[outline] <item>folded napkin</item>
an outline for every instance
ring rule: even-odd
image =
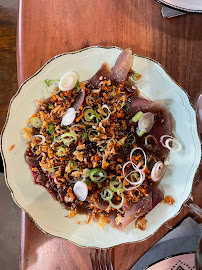
[[[166,257],[184,253],[187,252],[195,252],[196,250],[199,239],[202,232],[202,229],[199,224],[195,222],[192,218],[188,217],[176,228],[171,231],[167,234],[150,249],[145,255],[140,258],[137,262],[130,270],[144,270],[149,266],[165,258]]]

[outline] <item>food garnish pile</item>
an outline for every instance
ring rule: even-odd
[[[155,207],[164,197],[162,191],[157,187],[162,179],[166,169],[169,164],[168,155],[170,151],[180,151],[182,147],[172,134],[172,116],[162,105],[161,101],[151,101],[142,96],[136,85],[136,81],[142,77],[131,69],[133,57],[130,49],[126,49],[121,53],[112,69],[105,62],[93,77],[89,81],[79,82],[79,75],[73,71],[65,73],[50,98],[38,101],[36,113],[27,120],[28,125],[23,130],[28,146],[25,154],[25,158],[31,170],[35,183],[44,186],[52,196],[70,211],[69,216],[73,217],[77,214],[88,214],[88,223],[91,218],[102,228],[106,224],[111,222],[113,227],[122,231],[130,223],[135,219],[136,227],[144,230],[146,226],[145,215]],[[52,84],[52,80],[45,80],[47,87]],[[168,201],[175,202],[172,198]]]

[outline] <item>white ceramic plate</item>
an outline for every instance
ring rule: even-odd
[[[185,11],[190,12],[194,12],[201,13],[202,11],[202,0],[154,0],[162,4],[169,6],[169,7]]]
[[[133,68],[136,72],[142,74],[142,78],[137,83],[139,88],[152,100],[163,100],[164,104],[173,115],[175,122],[175,128],[174,133],[183,146],[183,150],[178,153],[171,153],[170,158],[171,165],[167,169],[166,173],[161,185],[166,195],[170,195],[175,199],[176,203],[172,206],[164,204],[158,204],[146,217],[148,221],[146,230],[142,231],[134,228],[134,221],[127,227],[125,232],[121,232],[108,225],[102,230],[92,220],[89,225],[85,224],[77,224],[78,221],[86,221],[86,216],[79,215],[72,219],[65,217],[68,213],[58,202],[53,200],[50,194],[42,187],[33,183],[30,170],[24,159],[24,153],[26,149],[25,141],[21,135],[21,130],[26,124],[26,120],[34,113],[36,108],[33,101],[43,97],[44,92],[43,89],[45,79],[59,79],[66,71],[73,70],[78,72],[81,81],[88,79],[94,75],[104,61],[107,61],[112,67],[121,51],[121,48],[111,47],[107,48],[97,47],[91,47],[80,51],[76,52],[59,55],[50,60],[35,74],[23,83],[16,94],[11,101],[7,120],[1,138],[2,155],[4,159],[6,178],[7,183],[11,190],[13,197],[17,204],[29,214],[40,228],[46,233],[66,239],[76,244],[87,247],[93,247],[106,248],[129,242],[141,241],[155,233],[162,224],[177,214],[180,210],[182,205],[189,196],[192,186],[193,179],[201,158],[201,149],[197,131],[195,110],[194,112],[185,93],[168,75],[159,63],[147,58],[134,55]],[[13,150],[9,152],[9,148],[12,144],[16,144]]]

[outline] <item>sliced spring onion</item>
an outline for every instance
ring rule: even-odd
[[[86,121],[91,121],[94,120],[92,119],[96,117],[95,114],[95,113],[93,109],[87,109],[84,114],[84,117]]]
[[[36,128],[40,128],[42,126],[42,122],[40,118],[38,117],[33,117],[31,120],[31,125]]]
[[[117,180],[113,180],[115,181],[111,181],[110,184],[110,189],[115,192],[119,191],[122,187],[122,183],[121,183]]]
[[[100,183],[104,181],[105,180],[107,176],[105,171],[103,169],[99,168],[94,168],[96,169],[92,169],[89,174],[89,176],[91,180],[92,181],[96,183]]]
[[[72,133],[68,133],[68,132],[62,135],[62,136],[65,135],[62,139],[62,142],[67,146],[69,146],[69,144],[75,141],[77,141],[77,136],[75,132],[75,131],[70,132]],[[70,139],[67,139],[68,138]]]
[[[106,201],[111,200],[113,197],[113,193],[111,189],[107,188],[106,187],[103,191],[102,189],[101,195],[102,199]]]
[[[55,130],[55,126],[52,124],[50,124],[48,130],[48,131],[51,135]]]
[[[144,129],[140,130],[138,127],[136,130],[137,135],[140,137],[142,137],[146,132],[146,130]]]
[[[70,132],[72,133],[68,132],[65,132],[65,133],[61,135],[56,138],[55,137],[55,142],[62,142],[66,145],[68,146],[68,145],[74,141],[77,141],[77,136],[75,132],[75,131]]]
[[[122,199],[121,198],[121,203],[117,205],[115,204],[110,200],[108,200],[108,201],[112,208],[116,209],[120,209],[123,205],[124,201],[124,196],[123,191],[120,195]]]
[[[57,155],[57,156],[61,157],[65,155],[66,153],[65,148],[61,147],[59,147],[56,153]]]
[[[44,81],[48,87],[52,85],[53,82],[60,81],[58,80],[52,80],[46,79],[48,80],[44,80]]]
[[[138,123],[139,119],[145,114],[143,112],[139,111],[139,112],[135,114],[135,115],[132,119],[132,121],[136,123],[137,121]]]
[[[98,155],[103,157],[104,155],[105,157],[105,152],[106,150],[104,146],[100,145],[97,147],[97,153]],[[103,155],[102,153],[103,151]]]
[[[162,179],[165,172],[165,167],[163,162],[159,161],[153,166],[151,173],[151,179],[155,182],[160,181]]]
[[[132,79],[135,81],[139,80],[141,77],[142,76],[138,73],[134,73],[132,76]]]
[[[88,137],[87,133],[85,132],[83,132],[82,135],[82,140],[86,140]]]
[[[78,92],[80,91],[80,86],[79,81],[78,79],[74,87],[77,93]]]
[[[71,168],[75,167],[74,166],[74,164],[72,160],[69,160],[68,164],[70,167]]]
[[[63,126],[67,126],[71,124],[72,124],[76,117],[76,112],[74,108],[72,107],[70,108],[69,108],[63,116],[62,118],[61,125]]]
[[[37,137],[41,138],[41,142],[37,145],[40,145],[44,143],[46,139],[45,138],[43,135],[35,135],[31,137],[33,138]]]
[[[74,192],[77,198],[81,201],[85,201],[87,197],[88,193],[88,188],[86,183],[82,181],[77,181],[74,186],[73,189]]]
[[[127,140],[126,146],[129,146],[133,144],[133,142],[134,144],[136,140],[135,136],[136,135],[132,133],[128,135]]]
[[[102,115],[97,112],[97,108],[98,109],[97,107],[94,111],[95,113],[95,115],[98,121],[100,121],[102,119]]]
[[[88,187],[91,183],[89,179],[89,178],[88,178],[83,181]]]
[[[152,128],[154,124],[154,115],[152,113],[148,112],[146,113],[144,113],[142,117],[139,119],[138,123],[138,127],[140,131],[143,130],[145,130],[145,132],[149,132]]]
[[[164,147],[165,147],[174,152],[178,152],[182,150],[182,146],[180,142],[175,138],[169,135],[164,135],[160,137],[160,141]],[[167,138],[164,143],[163,140],[166,138]],[[170,145],[171,143],[172,145],[172,146]]]

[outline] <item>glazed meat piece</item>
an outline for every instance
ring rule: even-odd
[[[116,61],[115,65],[114,66],[111,71],[110,76],[111,81],[113,82],[120,83],[125,81],[132,65],[132,53],[131,49],[126,49],[121,53]]]
[[[129,119],[133,119],[132,118],[137,112],[141,111],[145,113],[147,112],[151,112],[157,115],[155,117],[155,122],[149,134],[155,137],[157,141],[158,145],[158,151],[161,160],[165,160],[168,155],[169,151],[168,149],[164,147],[160,141],[161,136],[165,134],[172,136],[173,136],[172,132],[173,126],[173,119],[171,113],[162,106],[162,101],[158,101],[152,102],[152,101],[140,98],[134,98],[136,97],[132,98],[128,104],[129,107],[128,114]],[[144,137],[137,137],[137,144],[143,146],[144,144]],[[137,124],[133,123],[131,124],[135,125]]]
[[[138,202],[131,203],[128,210],[127,210],[122,217],[120,214],[120,218],[118,222],[117,221],[117,214],[116,212],[112,213],[110,217],[111,221],[113,227],[121,231],[124,231],[125,227],[133,221],[133,220],[146,215],[149,212],[163,199],[163,194],[161,190],[155,187],[149,194],[149,196],[146,196]]]
[[[104,80],[106,79],[107,81],[110,77],[111,70],[107,62],[104,62],[101,67],[96,73],[88,82],[89,85],[96,89],[99,88],[100,81]]]

